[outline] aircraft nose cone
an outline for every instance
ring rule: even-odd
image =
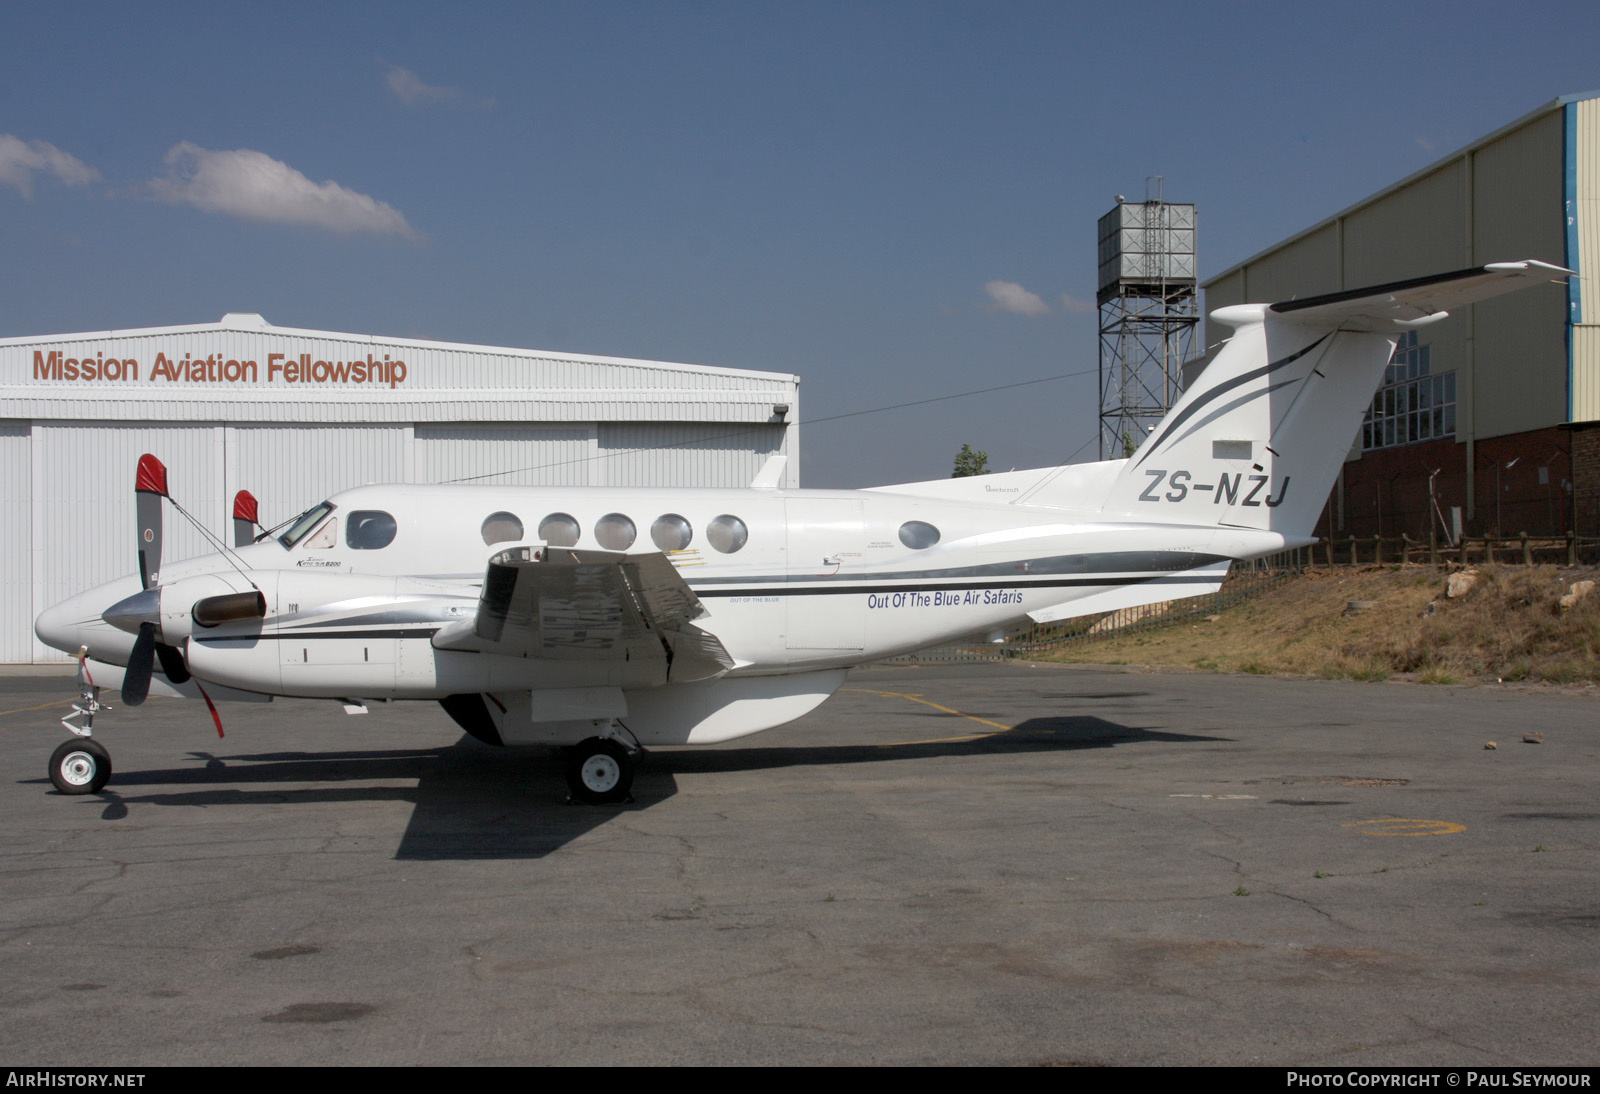
[[[53,648],[74,653],[80,644],[80,624],[84,621],[82,612],[74,602],[68,601],[45,610],[36,619],[35,632],[40,641]]]
[[[115,603],[101,614],[101,619],[112,626],[130,633],[137,634],[144,623],[160,624],[160,602],[159,589],[152,588],[143,590]]]
[[[130,633],[107,623],[101,616],[107,606],[129,598],[142,588],[138,576],[128,576],[81,593],[47,609],[35,619],[35,633],[43,644],[73,655],[81,646],[87,646],[95,660],[122,665],[132,648],[139,624],[134,622]]]

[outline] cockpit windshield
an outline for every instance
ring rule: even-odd
[[[319,525],[323,519],[336,508],[331,502],[325,501],[315,506],[296,519],[288,530],[278,538],[285,549],[291,549],[302,539]]]

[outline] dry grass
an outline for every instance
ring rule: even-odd
[[[1080,662],[1181,665],[1224,672],[1279,673],[1377,680],[1404,673],[1421,683],[1449,684],[1484,678],[1569,683],[1600,683],[1600,590],[1567,612],[1557,604],[1574,580],[1600,578],[1596,573],[1546,567],[1481,567],[1478,583],[1465,598],[1446,598],[1446,574],[1426,568],[1394,566],[1312,571],[1223,612],[1217,621],[1181,624],[1162,630],[1070,646],[1040,659]],[[1376,605],[1356,615],[1344,614],[1350,600],[1373,600]]]

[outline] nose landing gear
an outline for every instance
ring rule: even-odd
[[[109,754],[98,742],[86,738],[63,742],[53,753],[50,760],[49,775],[52,783],[60,793],[68,795],[93,794],[104,788],[112,772]]]
[[[80,647],[77,655],[79,664],[77,680],[81,693],[70,714],[61,719],[62,724],[74,735],[74,739],[64,742],[54,750],[50,760],[48,774],[53,785],[61,794],[76,795],[98,793],[107,783],[113,770],[107,749],[91,739],[94,714],[111,707],[98,701],[99,689],[94,683],[87,665],[87,647]],[[81,726],[74,722],[78,717],[83,720]]]

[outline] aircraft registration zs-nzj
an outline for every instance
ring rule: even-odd
[[[627,800],[635,760],[647,746],[724,742],[777,726],[809,713],[840,686],[849,667],[980,632],[1165,601],[1217,590],[1231,564],[1314,542],[1311,531],[1401,332],[1443,319],[1448,309],[1570,275],[1562,267],[1522,260],[1276,304],[1233,305],[1211,314],[1235,334],[1130,459],[849,491],[779,490],[780,456],[745,490],[386,485],[349,489],[311,507],[280,534],[255,541],[253,512],[236,510],[236,545],[205,557],[160,564],[165,469],[148,455],[137,470],[139,572],[50,607],[35,622],[41,641],[80,657],[81,700],[64,724],[75,733],[50,759],[51,781],[64,794],[99,792],[111,774],[109,755],[90,735],[100,687],[118,686],[130,706],[149,694],[257,701],[283,696],[338,699],[356,713],[370,700],[436,700],[465,731],[487,744],[567,746],[567,781],[575,799],[598,803]]]

